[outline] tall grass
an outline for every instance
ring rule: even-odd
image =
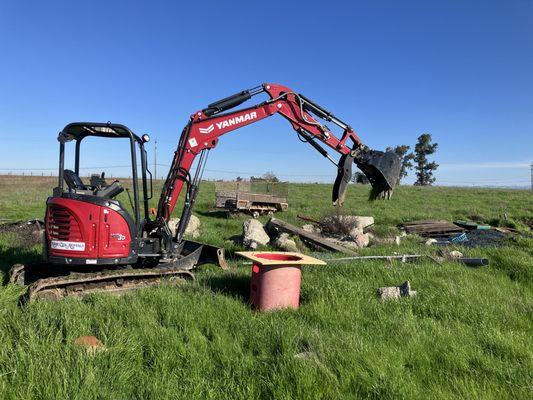
[[[533,240],[519,237],[498,248],[462,249],[468,256],[488,256],[492,265],[474,270],[455,263],[436,264],[428,259],[409,264],[369,261],[357,263],[330,262],[326,267],[304,267],[301,309],[262,314],[252,312],[247,305],[249,270],[238,260],[232,260],[233,271],[227,274],[213,266],[202,267],[194,283],[145,289],[122,297],[99,294],[56,302],[41,301],[20,307],[16,301],[22,289],[11,285],[0,286],[0,399],[153,399],[172,398],[225,399],[274,398],[279,399],[400,398],[433,399],[531,398],[533,377]],[[465,219],[472,218],[512,226],[526,232],[533,216],[533,199],[528,191],[400,187],[390,202],[367,203],[367,187],[350,187],[345,208],[348,213],[375,216],[376,229],[393,232],[399,222],[421,218]],[[230,220],[208,212],[214,201],[213,184],[203,183],[195,212],[202,222],[202,241],[234,248],[226,239],[240,232],[245,215]],[[26,197],[0,186],[0,218],[26,219],[42,216],[49,185],[39,182],[25,189]],[[298,224],[297,213],[320,217],[330,210],[329,185],[290,185],[289,211],[277,217]],[[40,248],[14,248],[9,234],[0,236],[0,268],[5,272],[13,262],[38,260]],[[394,302],[381,302],[376,296],[377,287],[399,284],[409,279],[418,296]],[[415,238],[407,240],[399,247],[383,246],[365,249],[361,254],[432,252]],[[105,345],[107,350],[91,356],[73,346],[74,338],[84,335],[96,335]],[[327,253],[319,253],[319,257],[333,257]]]

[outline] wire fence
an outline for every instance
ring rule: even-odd
[[[525,169],[523,175],[514,175],[507,177],[469,177],[465,176],[465,172],[454,174],[458,179],[443,178],[439,178],[438,173],[435,185],[442,186],[498,187],[506,187],[529,188],[533,189],[533,163],[530,170]],[[266,172],[264,171],[228,170],[206,168],[205,173],[204,180],[211,181],[234,181],[237,177],[248,179],[253,176],[260,177]],[[102,171],[106,171],[106,178],[118,178],[131,179],[131,165],[103,165],[99,166],[92,166],[80,167],[80,176],[85,177],[89,177],[94,173],[98,173]],[[273,174],[284,181],[297,182],[317,182],[324,183],[332,181],[336,175],[333,171],[328,174],[307,172],[309,173],[276,173],[275,170]],[[0,168],[0,175],[58,177],[58,167],[40,167],[38,168]],[[408,178],[401,183],[405,185],[410,185],[415,181]],[[158,168],[162,166],[163,170],[170,168],[170,164],[156,164]],[[153,178],[161,181],[165,179],[166,175],[161,175]],[[153,168],[154,164],[149,165]]]
[[[266,194],[279,197],[287,198],[288,194],[289,186],[287,182],[277,182],[255,181],[223,181],[215,183],[215,191],[220,192],[250,193],[262,194]]]

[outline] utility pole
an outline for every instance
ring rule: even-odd
[[[155,139],[154,142],[154,175],[156,180],[158,179],[157,176],[157,139]]]

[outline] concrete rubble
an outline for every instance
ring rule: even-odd
[[[453,250],[449,252],[449,256],[452,258],[456,259],[457,258],[461,258],[463,257],[463,253],[460,253],[462,252],[455,250]]]
[[[272,243],[280,249],[294,249],[289,251],[295,251],[296,247],[296,243],[291,238],[291,236],[298,236],[308,245],[316,249],[324,248],[329,251],[346,252],[351,253],[355,249],[366,247],[370,244],[372,237],[371,233],[364,232],[364,229],[374,224],[374,218],[367,216],[343,215],[331,215],[324,218],[320,221],[314,220],[310,217],[300,217],[305,220],[309,220],[314,223],[304,224],[301,228],[287,223],[278,219],[273,219],[267,223],[266,228],[272,239]]]
[[[411,290],[410,282],[408,280],[401,285],[392,287],[380,287],[378,290],[378,296],[383,300],[399,299],[401,297],[412,297],[416,296],[416,291]]]
[[[295,241],[291,239],[290,235],[287,233],[281,233],[274,241],[273,245],[279,249],[279,250],[291,252],[298,252],[299,250],[297,246]]]
[[[374,224],[374,218],[366,216],[340,215],[342,216],[330,216],[323,219],[324,223],[317,221],[312,224],[304,224],[301,228],[278,219],[272,218],[263,226],[257,219],[246,220],[243,224],[243,236],[233,238],[234,242],[252,250],[270,243],[279,250],[286,251],[300,251],[294,237],[299,237],[305,244],[314,248],[353,254],[353,250],[366,247],[371,243],[380,244],[399,244],[400,237],[380,239],[368,232],[364,232],[364,229]],[[331,232],[338,226],[339,232]]]

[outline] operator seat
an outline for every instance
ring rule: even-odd
[[[70,190],[77,194],[92,195],[99,197],[112,199],[119,194],[125,190],[119,181],[115,181],[111,184],[101,188],[88,187],[84,185],[81,179],[73,170],[64,169],[64,178]]]
[[[79,176],[73,171],[65,168],[64,173],[64,178],[69,188],[75,191],[78,190],[87,190],[87,188],[83,183]]]

